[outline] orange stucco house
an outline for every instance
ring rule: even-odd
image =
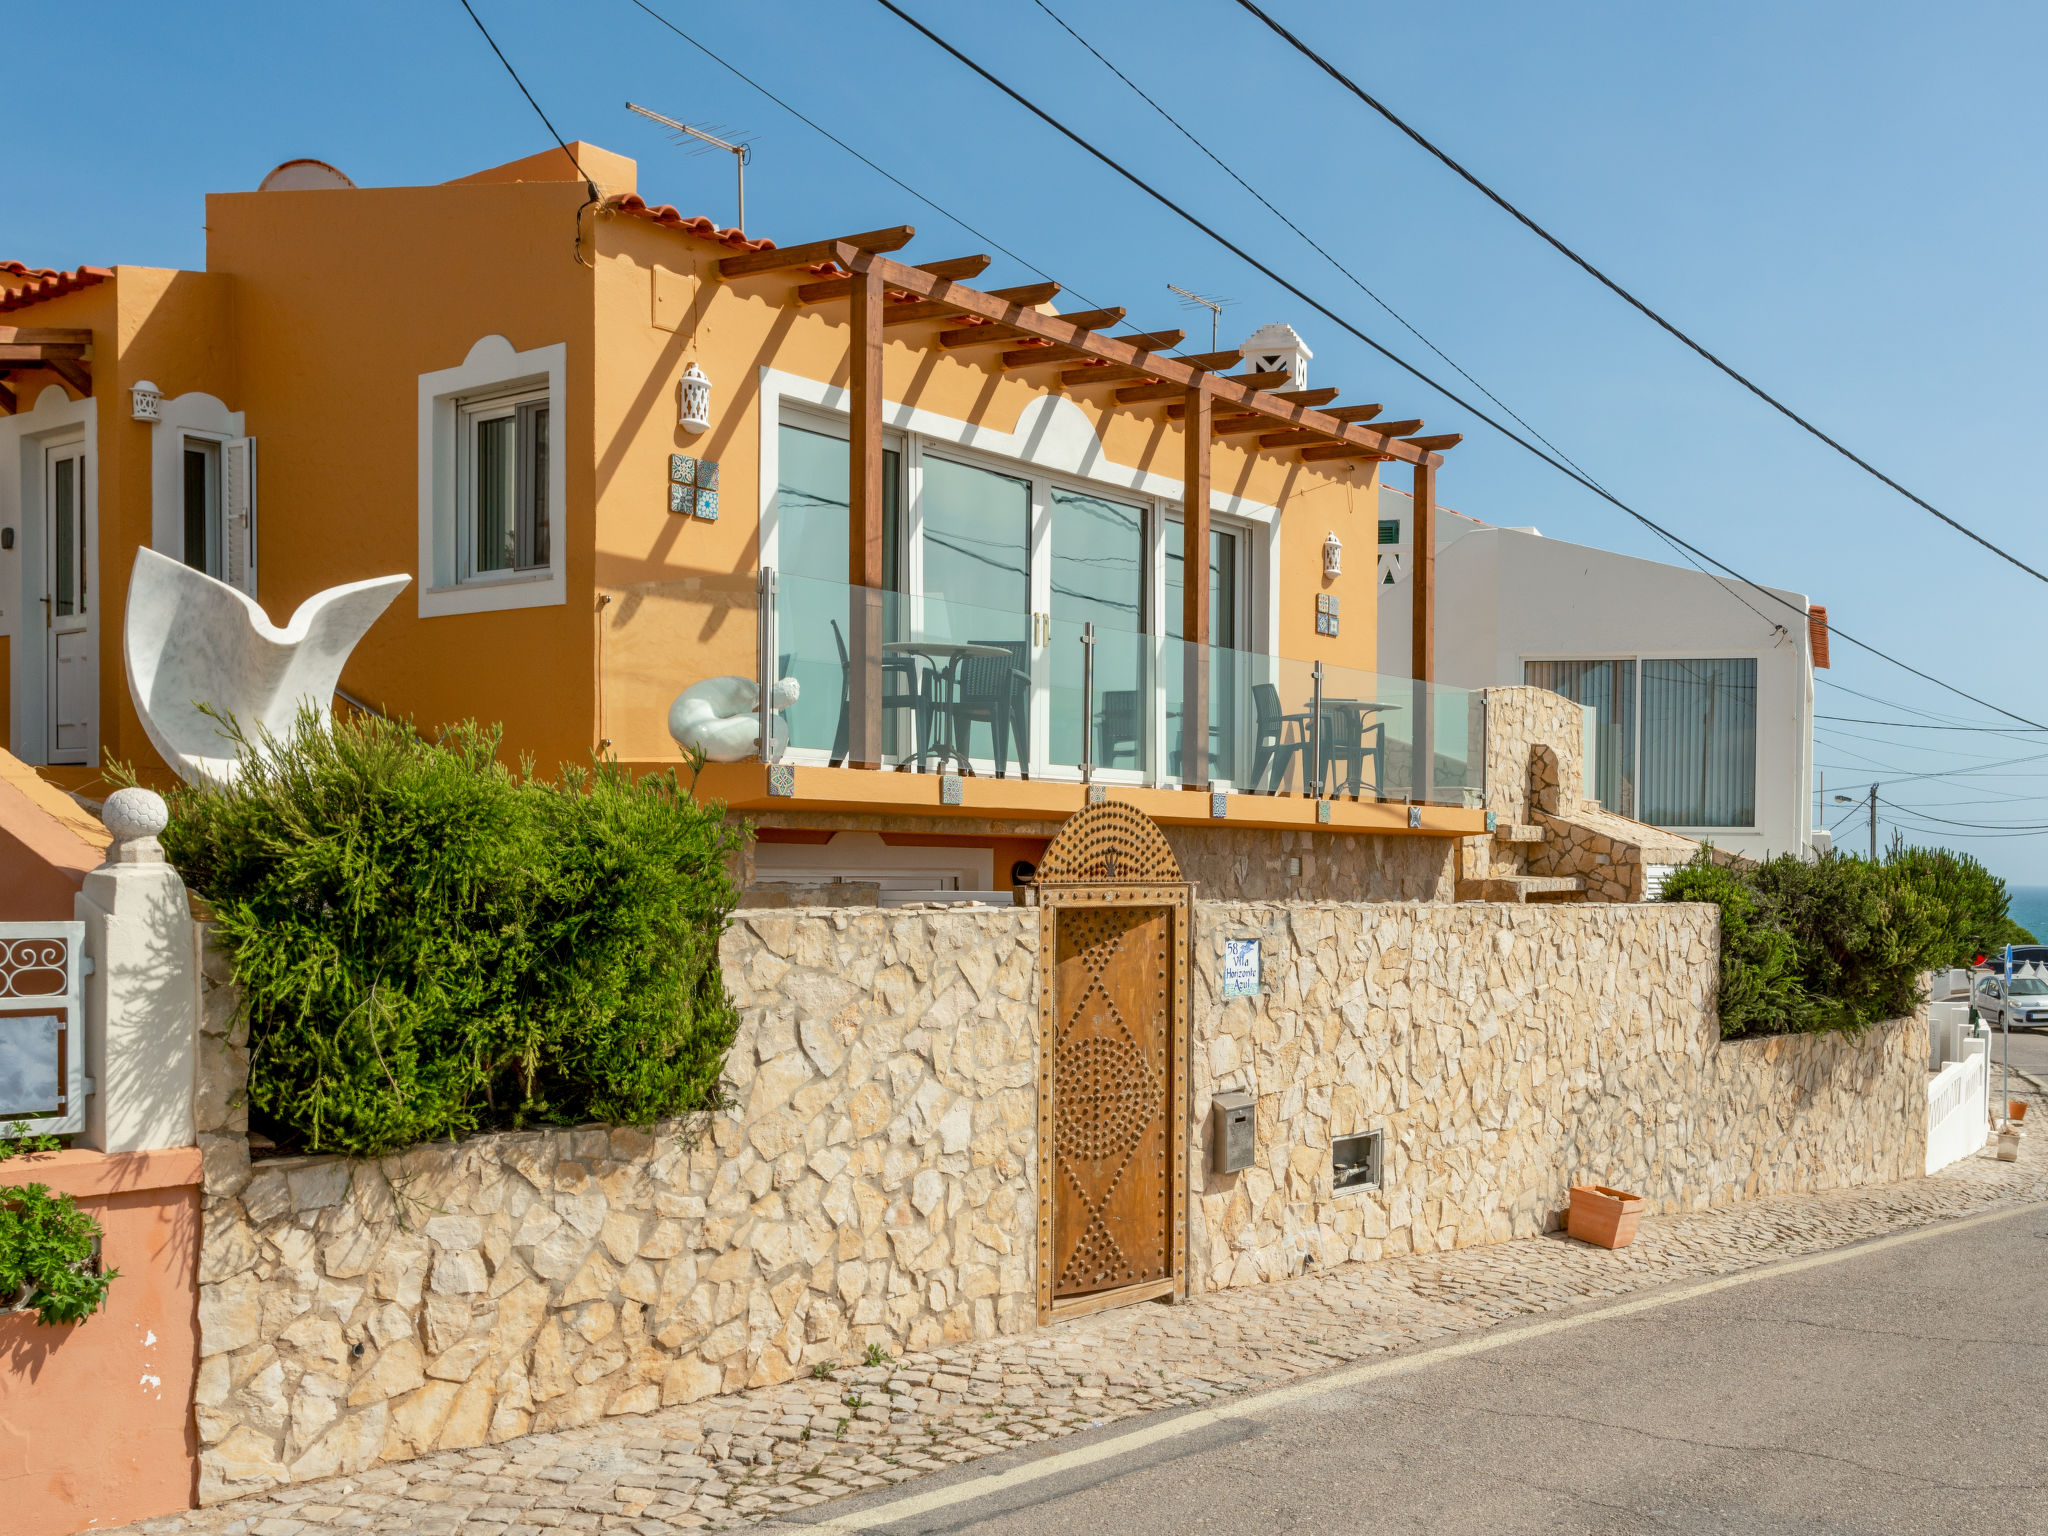
[[[845,882],[888,898],[1011,889],[1058,823],[1096,793],[1131,799],[1166,828],[1190,873],[1217,895],[1447,898],[1454,840],[1484,830],[1476,701],[1381,672],[1375,649],[1376,482],[1384,462],[1415,478],[1420,521],[1451,440],[1307,386],[1308,349],[1284,326],[1266,326],[1240,351],[1187,357],[1179,333],[1120,335],[1121,310],[1081,311],[1050,284],[981,288],[985,256],[903,252],[905,229],[776,246],[641,201],[631,160],[582,143],[432,187],[361,188],[314,161],[283,165],[256,191],[207,198],[207,271],[0,269],[0,683],[9,749],[54,780],[87,790],[108,757],[156,771],[124,679],[119,622],[134,551],[145,544],[244,588],[281,624],[315,590],[399,571],[414,579],[355,652],[342,679],[346,697],[427,726],[468,717],[504,723],[507,750],[549,766],[606,751],[639,770],[683,764],[670,709],[692,684],[734,678],[693,707],[745,741],[702,769],[699,786],[760,826],[752,877],[770,886]],[[1416,654],[1426,675],[1434,616],[1424,574]],[[754,695],[766,683],[774,722],[763,754]],[[1209,579],[1184,582],[1191,552]]]

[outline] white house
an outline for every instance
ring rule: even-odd
[[[1436,678],[1461,688],[1525,683],[1550,688],[1588,707],[1590,791],[1606,808],[1739,854],[1758,857],[1828,845],[1828,833],[1813,826],[1813,667],[1827,665],[1825,612],[1789,590],[1770,600],[1743,584],[1693,569],[1546,538],[1533,528],[1506,528],[1438,509]],[[1408,579],[1411,500],[1406,493],[1384,487],[1379,505],[1379,670],[1408,671],[1412,601]]]

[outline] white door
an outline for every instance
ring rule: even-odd
[[[47,760],[52,763],[92,764],[97,756],[93,718],[95,693],[94,631],[89,606],[95,596],[88,591],[88,541],[85,450],[82,444],[45,450],[44,614],[47,634],[46,724]]]

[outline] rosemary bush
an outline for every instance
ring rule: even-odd
[[[249,1024],[251,1125],[298,1149],[372,1156],[420,1142],[498,1128],[605,1121],[641,1124],[710,1107],[737,1021],[718,968],[717,941],[737,899],[726,862],[747,835],[682,791],[673,772],[636,780],[609,761],[545,782],[499,763],[500,731],[464,723],[428,741],[401,722],[362,717],[323,725],[304,718],[288,740],[242,743],[245,769],[233,787],[176,789],[163,846],[184,879],[214,907]]]

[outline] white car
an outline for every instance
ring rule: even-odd
[[[2013,976],[2008,997],[2007,984],[2001,976],[1993,975],[1978,980],[1973,1004],[1979,1018],[1990,1028],[2048,1028],[2048,979],[2032,975]]]

